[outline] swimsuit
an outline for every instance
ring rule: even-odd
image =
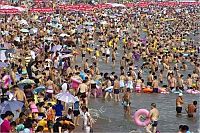
[[[133,89],[133,82],[132,81],[128,81],[127,86],[127,88]]]
[[[158,93],[158,88],[153,88],[153,92],[156,93]]]
[[[152,121],[151,123],[152,127],[157,127],[158,123],[158,121]]]
[[[120,90],[119,92],[119,89],[114,89],[114,94],[119,94]]]
[[[176,111],[177,113],[181,113],[182,111],[182,107],[176,107]]]
[[[125,86],[125,84],[123,80],[120,80],[120,88],[124,88]]]

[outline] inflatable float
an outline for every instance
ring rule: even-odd
[[[148,88],[144,88],[143,91],[142,89],[143,93],[153,93],[153,89],[146,87]]]
[[[92,92],[93,96],[95,92],[97,97],[101,97],[102,95],[102,90],[100,86],[96,85],[96,89],[92,89]]]
[[[71,83],[72,87],[72,88],[77,89],[79,85],[80,84],[83,82],[75,78],[71,78],[72,84]]]
[[[169,92],[165,90],[167,89],[165,88],[158,88],[158,92],[162,94],[169,94]]]
[[[105,92],[107,92],[111,93],[113,89],[113,86],[111,86],[107,88],[106,87]]]
[[[141,91],[141,86],[140,85],[136,85],[135,90],[136,92],[140,93]]]
[[[144,127],[150,124],[151,120],[150,122],[150,118],[148,118],[149,114],[149,111],[145,109],[138,109],[140,110],[136,111],[133,117],[133,119],[134,123],[138,126]],[[144,119],[141,117],[145,117],[147,118],[143,121],[142,122],[141,118]]]
[[[171,90],[172,93],[176,94],[183,93],[183,91],[178,89],[178,90],[174,88],[174,89]]]
[[[89,52],[93,52],[94,50],[91,48],[87,48],[88,53]]]
[[[189,89],[185,91],[189,94],[200,94],[200,91],[192,89]]]

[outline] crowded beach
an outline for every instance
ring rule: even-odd
[[[120,4],[116,3],[92,4],[74,4],[76,5],[62,4],[54,1],[46,2],[40,2],[17,3],[0,3],[0,86],[1,99],[0,110],[1,114],[0,123],[0,132],[5,133],[70,133],[83,132],[87,133],[94,132],[104,132],[104,126],[98,125],[100,118],[96,112],[105,113],[108,105],[113,108],[113,112],[110,112],[110,116],[115,115],[115,121],[118,121],[118,115],[114,111],[122,113],[123,118],[120,117],[120,122],[130,121],[129,125],[135,127],[134,131],[127,131],[124,126],[120,131],[108,130],[106,132],[141,132],[151,133],[170,132],[185,133],[198,132],[199,121],[198,106],[200,90],[200,69],[199,20],[200,2],[149,2],[127,3]],[[163,129],[160,123],[162,116],[167,112],[171,112],[175,120],[173,126],[173,130]],[[184,123],[192,123],[194,120],[195,129]],[[158,98],[166,98],[170,105]],[[109,117],[104,123],[112,123]],[[165,126],[171,124],[166,121]],[[146,104],[147,101],[155,101],[150,103]],[[167,107],[172,105],[172,110]],[[141,106],[136,106],[139,102]]]

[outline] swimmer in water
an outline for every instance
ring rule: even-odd
[[[157,132],[157,128],[159,117],[159,112],[157,108],[156,109],[156,104],[154,103],[151,104],[151,109],[149,115],[149,119],[150,117],[151,122],[146,128],[147,133],[156,133]]]
[[[124,95],[122,99],[122,103],[124,107],[124,115],[130,115],[130,111],[131,113],[130,108],[130,103],[131,105],[130,98],[130,88],[127,88],[126,93],[125,91]]]

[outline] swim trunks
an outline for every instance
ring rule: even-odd
[[[120,90],[119,92],[119,89],[114,89],[114,94],[119,94]]]
[[[153,88],[153,93],[158,93],[158,88]]]
[[[176,107],[176,111],[177,113],[181,113],[182,111],[182,107]]]
[[[152,127],[157,127],[158,123],[158,121],[152,121],[151,123]]]
[[[152,82],[147,82],[147,86],[151,86],[150,87],[152,86]]]

